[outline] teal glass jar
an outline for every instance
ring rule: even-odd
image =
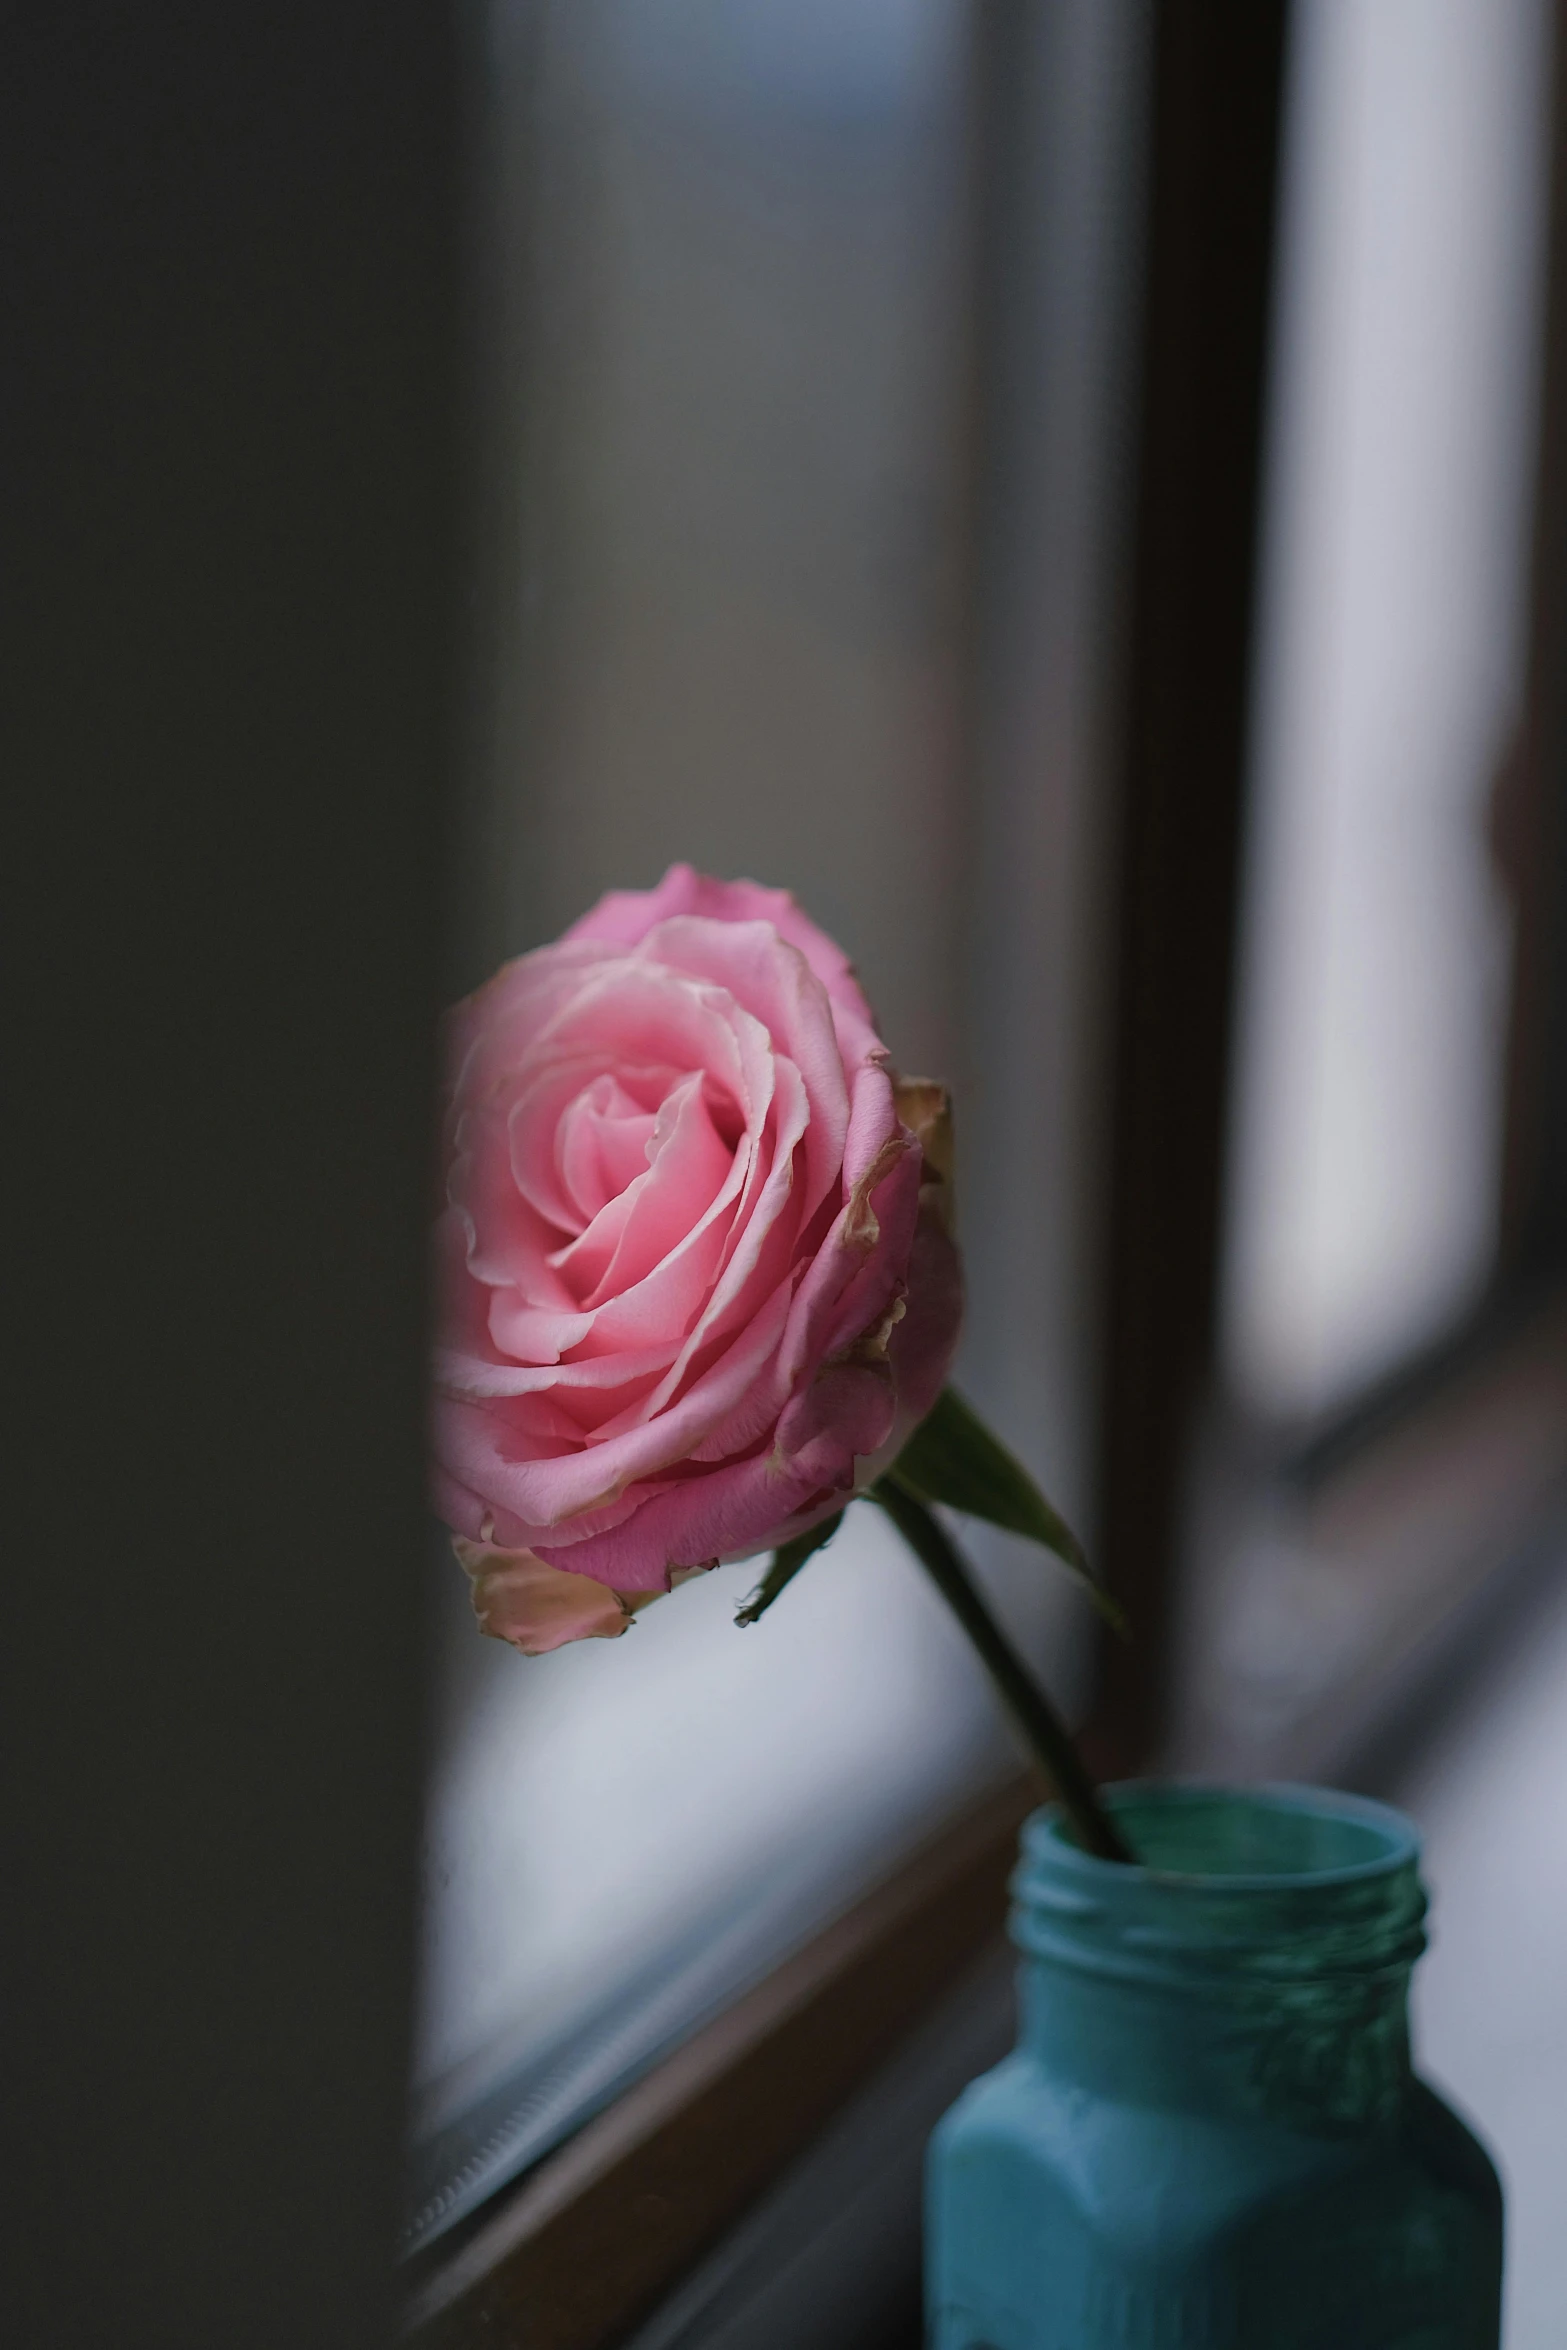
[[[1409,1822],[1387,1807],[1322,1790],[1280,1788],[1232,1791],[1147,1784],[1108,1791],[1141,1865],[1125,1868],[1084,1852],[1051,1810],[1029,1819],[1014,1883],[1013,1937],[1021,1951],[1019,2046],[950,2109],[931,2140],[927,2194],[927,2302],[932,2350],[1497,2350],[1501,2278],[1502,2196],[1491,2162],[1465,2126],[1411,2071],[1407,2016],[1409,1974],[1425,1943],[1417,1839]]]

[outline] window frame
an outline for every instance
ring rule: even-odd
[[[452,2232],[415,2264],[410,2320],[417,2343],[452,2350],[468,2342],[523,2341],[557,2350],[599,2350],[621,2338],[781,2173],[1000,1933],[1019,1825],[1038,1797],[1035,1783],[1023,1776],[987,1798],[494,2200],[467,2228]]]

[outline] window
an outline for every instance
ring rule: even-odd
[[[1198,1474],[1182,1760],[1216,1770],[1342,1775],[1443,1655],[1482,1618],[1567,1468],[1567,1392],[1560,1303],[1560,1177],[1540,1143],[1560,1111],[1561,1067],[1541,998],[1559,1002],[1561,748],[1555,706],[1556,427],[1542,390],[1553,161],[1553,12],[1539,0],[1364,7],[1307,0],[1297,9],[1284,167],[1254,709],[1249,864],[1239,960],[1239,1024],[1217,1400]]]
[[[1567,469],[1544,380],[1567,386],[1562,49],[1547,0],[1239,0],[1210,8],[707,7],[658,1],[496,16],[495,180],[516,218],[495,240],[497,543],[463,980],[673,856],[786,881],[853,945],[896,1052],[956,1079],[971,1318],[961,1377],[1090,1536],[1138,1635],[1095,1656],[1067,1598],[999,1544],[980,1555],[1001,1604],[1081,1713],[1101,1766],[1359,1779],[1517,1584],[1567,1483],[1562,1221],[1562,676]],[[572,2292],[589,2248],[642,2231],[625,2273],[562,2336],[600,2350],[679,2282],[641,2348],[743,2335],[865,2146],[924,2127],[1006,2010],[995,1952],[956,2022],[931,1971],[901,2013],[927,2022],[881,2085],[696,2275],[689,2268],[739,2202],[659,2206],[661,2163],[685,2123],[766,2143],[745,2195],[810,2139],[781,2074],[821,2060],[838,2016],[862,2030],[888,1953],[970,1952],[992,1924],[1021,1787],[972,1664],[875,1523],[851,1529],[757,1635],[730,1629],[746,1569],[693,1586],[614,1646],[523,1665],[474,1642],[456,1577],[438,1565],[448,1676],[431,1820],[419,2203],[432,2256],[421,2313],[451,2312],[458,2348]],[[464,2234],[462,2213],[603,2109]],[[913,2270],[913,2170],[900,2178],[903,2267]]]
[[[499,220],[492,266],[503,322],[491,432],[516,491],[498,533],[486,786],[474,824],[463,983],[560,928],[607,886],[651,883],[674,857],[787,885],[852,948],[901,1065],[955,1080],[971,1307],[964,1377],[1067,1509],[1085,1515],[1091,1435],[1093,1025],[1096,1015],[1110,557],[1124,459],[1129,136],[1136,56],[1126,20],[1069,16],[1027,62],[1058,131],[1006,192],[1038,282],[1010,321],[1000,430],[1027,452],[1004,507],[981,510],[970,372],[991,331],[971,256],[980,211],[965,128],[974,68],[966,12],[941,0],[710,7],[646,1],[494,16],[496,196],[532,223],[525,241]],[[630,1639],[525,1662],[476,1638],[459,1573],[436,1555],[444,1675],[431,1803],[414,2240],[453,2223],[1017,1762],[977,1666],[887,1529],[863,1510],[761,1627],[740,1634],[731,1619],[759,1569],[727,1568],[639,1618]],[[999,1537],[980,1556],[1012,1624],[1070,1694],[1087,1659],[1078,1604],[1026,1548]],[[964,623],[974,543],[985,569],[980,625]]]
[[[1492,806],[1523,720],[1547,168],[1548,12],[1539,0],[1393,2],[1384,6],[1310,5],[1299,11],[1280,270],[1270,487],[1225,1345],[1231,1383],[1258,1415],[1300,1423],[1324,1416],[1454,1324],[1489,1283],[1498,1241],[1511,932],[1506,886],[1491,850]]]

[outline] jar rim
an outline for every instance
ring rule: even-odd
[[[1091,1853],[1072,1839],[1066,1814],[1058,1803],[1040,1807],[1023,1824],[1022,1843],[1026,1858],[1101,1889],[1138,1883],[1168,1886],[1194,1896],[1319,1890],[1366,1883],[1405,1871],[1420,1858],[1420,1839],[1414,1824],[1400,1811],[1375,1799],[1328,1788],[1285,1782],[1232,1783],[1194,1779],[1142,1779],[1110,1783],[1100,1793],[1112,1814],[1148,1807],[1156,1811],[1251,1806],[1260,1814],[1291,1815],[1369,1830],[1380,1847],[1361,1858],[1319,1867],[1221,1870],[1190,1869],[1140,1862],[1129,1865]]]

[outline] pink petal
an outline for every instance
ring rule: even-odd
[[[495,1289],[490,1293],[489,1326],[492,1343],[500,1354],[520,1362],[539,1365],[555,1364],[590,1337],[594,1326],[591,1313],[530,1305],[516,1289]]]
[[[614,958],[611,949],[589,943],[560,941],[505,964],[486,984],[451,1010],[443,1025],[443,1048],[448,1100],[471,1102],[487,1098],[556,1014],[579,990],[586,975]]]
[[[843,1058],[826,990],[799,949],[781,943],[775,927],[767,921],[717,921],[678,916],[655,925],[638,949],[639,955],[721,985],[765,1026],[774,1055],[788,1057],[800,1075],[809,1107],[801,1215],[807,1219],[839,1178],[849,1120],[849,1101]]]
[[[884,1359],[879,1362],[826,1364],[787,1408],[778,1425],[777,1450],[787,1457],[801,1457],[828,1438],[849,1456],[872,1456],[886,1441],[894,1425],[897,1399],[891,1367]]]
[[[668,1348],[653,1348],[638,1354],[622,1352],[539,1365],[496,1359],[450,1346],[439,1346],[433,1358],[437,1391],[481,1401],[552,1392],[572,1397],[574,1411],[581,1398],[592,1395],[618,1398],[656,1379],[667,1367]]]
[[[782,1363],[792,1386],[829,1357],[843,1351],[880,1320],[899,1292],[916,1221],[920,1158],[910,1137],[897,1129],[862,1176],[800,1284],[782,1351]]]
[[[780,1462],[770,1455],[734,1462],[655,1490],[624,1524],[607,1533],[561,1547],[545,1542],[542,1556],[594,1576],[613,1574],[619,1588],[663,1587],[672,1566],[750,1556],[773,1543],[777,1530],[809,1507],[823,1503],[822,1514],[850,1494],[850,1480],[843,1459],[835,1453],[829,1459]]]
[[[626,1089],[621,1072],[600,1075],[568,1104],[555,1128],[554,1155],[562,1191],[578,1216],[577,1231],[585,1228],[610,1201],[621,1196],[648,1167],[648,1148],[657,1130],[657,1108],[643,1108]]]
[[[706,1222],[732,1168],[734,1155],[719,1136],[708,1108],[700,1072],[683,1080],[664,1101],[646,1145],[641,1172],[556,1262],[589,1309],[637,1285]]]
[[[702,1311],[688,1328],[682,1347],[649,1409],[663,1409],[683,1388],[695,1363],[710,1356],[714,1346],[737,1339],[759,1300],[771,1297],[786,1274],[801,1229],[794,1187],[795,1151],[810,1114],[803,1086],[791,1062],[781,1058],[775,1065],[775,1111],[747,1167],[744,1189],[730,1224],[721,1270]]]
[[[802,954],[828,993],[840,1026],[847,1061],[852,1065],[878,1046],[873,1018],[852,965],[841,948],[806,916],[789,892],[767,888],[747,880],[725,882],[698,874],[686,864],[672,865],[654,891],[611,891],[565,933],[561,944],[586,945],[604,942],[633,947],[659,922],[679,915],[695,915],[726,923],[766,920]]]
[[[473,1606],[482,1631],[517,1646],[524,1654],[539,1655],[585,1638],[619,1637],[631,1621],[631,1611],[612,1589],[584,1575],[550,1566],[527,1550],[508,1550],[455,1537],[452,1548],[471,1579]]]
[[[575,1451],[548,1450],[535,1420],[525,1422],[515,1407],[523,1401],[536,1408],[546,1399],[535,1397],[484,1403],[442,1396],[436,1403],[437,1442],[442,1458],[462,1483],[484,1493],[518,1525],[527,1527],[532,1548],[553,1531],[558,1539],[567,1522],[621,1500],[627,1489],[685,1460],[713,1423],[731,1409],[776,1352],[788,1312],[791,1284],[784,1284],[727,1352],[669,1411]],[[624,1577],[625,1588],[637,1587],[639,1576]]]
[[[523,1195],[516,1182],[506,1107],[492,1100],[462,1112],[457,1121],[447,1187],[449,1202],[462,1214],[468,1233],[467,1262],[473,1278],[493,1288],[516,1288],[527,1301],[574,1311],[577,1303],[548,1261],[562,1239],[562,1228]]]
[[[962,1263],[941,1211],[929,1203],[928,1188],[922,1188],[920,1213],[906,1278],[906,1314],[890,1335],[889,1353],[899,1397],[899,1415],[910,1434],[934,1405],[947,1380],[960,1335],[963,1313]]]

